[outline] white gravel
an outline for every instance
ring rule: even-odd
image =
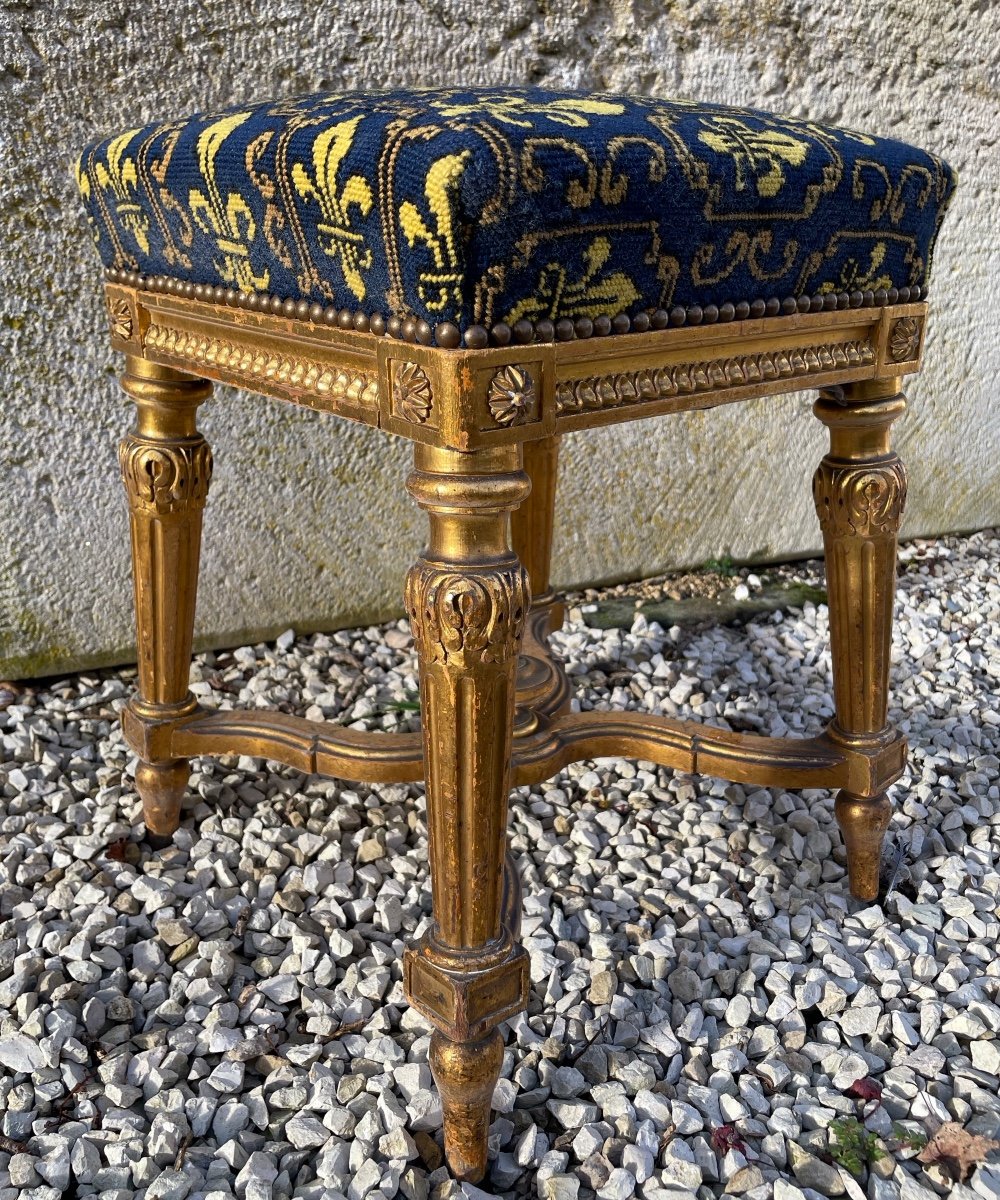
[[[541,788],[513,796],[511,827],[525,887],[524,942],[531,956],[533,993],[529,1012],[511,1023],[492,1133],[492,1173],[483,1190],[550,1200],[704,1200],[723,1195],[780,1200],[846,1195],[852,1200],[999,1200],[1000,1162],[995,1154],[956,1186],[942,1164],[923,1164],[892,1134],[894,1121],[926,1136],[945,1120],[1000,1139],[1000,874],[1000,537],[995,531],[903,548],[893,716],[911,738],[911,772],[896,788],[892,831],[904,858],[885,907],[851,902],[830,793],[753,790],[616,759],[577,764]],[[402,1003],[401,949],[429,919],[424,808],[420,786],[348,787],[247,758],[193,763],[194,804],[169,850],[152,856],[131,830],[141,815],[116,717],[133,680],[126,670],[52,681],[17,692],[0,716],[0,1200],[100,1195],[106,1200],[317,1200],[481,1196],[450,1181],[440,1162],[440,1113],[426,1064],[428,1026]],[[630,707],[779,735],[818,732],[831,714],[826,608],[810,606],[739,627],[595,632],[572,618],[557,639],[585,707]],[[192,679],[204,703],[265,707],[388,728],[414,727],[416,680],[408,633],[404,623],[199,656]],[[854,1175],[829,1161],[830,1121],[859,1115],[890,1153]],[[883,1088],[881,1105],[856,1100],[847,1090],[869,1076]],[[784,572],[816,581],[816,563]]]

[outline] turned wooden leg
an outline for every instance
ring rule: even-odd
[[[830,429],[831,447],[814,476],[814,495],[825,544],[836,717],[829,730],[830,736],[863,751],[873,751],[898,737],[887,723],[889,669],[895,587],[897,534],[905,501],[906,479],[903,465],[890,446],[890,425],[905,410],[905,401],[895,381],[849,384],[842,398],[822,393],[813,411]],[[847,849],[851,894],[869,901],[878,897],[882,841],[892,811],[885,793],[859,794],[841,791],[834,807]]]
[[[553,659],[549,646],[549,634],[561,627],[564,615],[562,599],[550,587],[550,566],[554,526],[559,436],[523,444],[523,467],[532,483],[529,495],[511,515],[512,545],[528,575],[532,598],[524,633],[523,646],[518,665],[515,737],[530,734],[538,728],[538,714],[554,715],[568,710],[572,689],[561,663]]]
[[[545,633],[561,628],[564,614],[563,604],[551,589],[550,578],[560,436],[525,443],[523,447],[523,466],[531,482],[531,490],[527,498],[511,515],[511,531],[513,547],[528,574],[532,595],[532,612],[544,611],[547,619],[541,632]]]
[[[519,888],[504,857],[517,659],[530,598],[527,576],[511,547],[508,515],[529,491],[516,446],[465,454],[419,446],[408,488],[430,517],[430,547],[407,575],[406,605],[418,651],[434,919],[432,929],[404,958],[407,998],[435,1025],[430,1058],[443,1106],[446,1156],[455,1177],[476,1182],[485,1174],[491,1101],[502,1058],[502,1041],[496,1025],[528,1004],[528,956],[518,944]]]
[[[121,387],[136,403],[136,427],[120,442],[120,467],[129,503],[138,659],[138,689],[129,706],[135,715],[146,722],[181,716],[195,709],[195,701],[188,688],[203,510],[212,470],[211,449],[194,424],[197,406],[211,396],[211,385],[206,381],[129,356]],[[162,845],[176,829],[189,774],[186,758],[139,763],[135,783],[142,799],[147,840]]]

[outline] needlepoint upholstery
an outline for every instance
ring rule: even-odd
[[[638,97],[505,88],[404,90],[314,95],[147,125],[92,144],[79,159],[77,177],[105,267],[218,287],[458,326],[637,314],[679,306],[736,304],[764,298],[925,287],[935,238],[956,179],[942,159],[901,142],[748,109]]]

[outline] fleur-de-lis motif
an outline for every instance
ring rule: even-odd
[[[534,415],[535,389],[532,377],[524,367],[516,364],[509,364],[498,371],[491,380],[487,400],[491,414],[499,426],[508,427],[525,423]]]
[[[801,166],[806,159],[809,143],[776,129],[756,129],[734,117],[715,116],[707,122],[708,127],[699,133],[699,140],[718,153],[728,155],[733,159],[735,170],[735,189],[742,192],[749,184],[755,183],[758,194],[763,197],[772,197],[778,194],[785,181],[784,165]]]
[[[313,177],[300,162],[293,165],[292,177],[297,193],[304,198],[314,198],[319,204],[324,220],[316,226],[321,247],[330,258],[339,258],[345,281],[357,300],[363,300],[367,292],[363,272],[372,266],[372,254],[361,233],[351,229],[351,209],[355,208],[364,218],[372,210],[373,196],[367,181],[361,175],[353,175],[342,186],[338,185],[337,173],[352,144],[361,117],[355,117],[326,129],[315,138],[312,150]]]
[[[506,318],[511,324],[523,317],[538,319],[560,316],[599,316],[604,313],[625,311],[641,297],[630,276],[619,270],[606,274],[602,273],[611,256],[611,244],[608,238],[598,235],[584,252],[584,270],[576,279],[568,270],[566,262],[555,261],[544,266],[532,294],[515,305]]]
[[[458,117],[485,113],[504,124],[529,129],[538,124],[530,118],[540,117],[557,124],[573,128],[587,128],[590,124],[589,117],[621,114],[625,109],[621,103],[578,97],[569,97],[548,101],[533,101],[523,96],[509,95],[487,96],[475,102],[440,103],[437,108],[445,117]]]
[[[206,186],[206,193],[194,187],[188,195],[192,218],[201,230],[215,238],[220,257],[215,264],[221,278],[243,292],[266,291],[270,281],[268,270],[255,274],[249,256],[249,249],[256,236],[256,223],[252,212],[242,196],[234,192],[223,198],[216,179],[216,158],[227,137],[250,117],[250,112],[240,112],[224,117],[206,128],[197,139],[197,154],[199,167]]]
[[[134,239],[139,248],[146,254],[149,250],[148,230],[150,218],[135,198],[138,182],[138,174],[134,159],[126,155],[127,146],[140,130],[134,128],[113,139],[107,145],[106,162],[98,162],[95,167],[95,176],[99,187],[112,197],[115,213],[122,226]]]
[[[407,199],[400,207],[399,216],[404,235],[411,248],[423,242],[431,254],[433,267],[420,273],[417,291],[420,299],[431,312],[443,312],[450,304],[461,305],[461,277],[458,244],[451,199],[471,154],[468,149],[456,154],[444,155],[431,166],[425,180],[424,191],[429,215],[434,225],[432,230],[416,205]]]

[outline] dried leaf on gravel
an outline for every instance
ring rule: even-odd
[[[958,1182],[964,1182],[975,1167],[991,1153],[1000,1149],[1000,1141],[970,1133],[957,1122],[948,1122],[941,1125],[927,1144],[916,1157],[921,1162],[927,1164],[937,1163],[945,1166]]]
[[[847,1094],[867,1103],[873,1102],[877,1105],[881,1104],[882,1094],[882,1087],[878,1082],[870,1077],[866,1077],[854,1081],[847,1090]]]
[[[745,1155],[747,1147],[735,1125],[727,1124],[712,1130],[711,1137],[712,1146],[716,1153],[724,1155],[733,1149]]]

